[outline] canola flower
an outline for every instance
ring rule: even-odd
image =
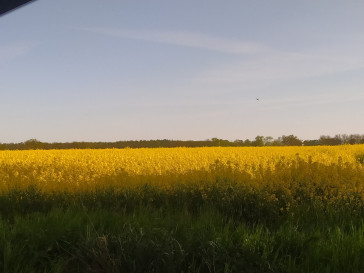
[[[0,195],[15,190],[25,190],[30,187],[35,187],[45,194],[95,192],[101,189],[111,189],[116,192],[126,189],[137,189],[144,185],[149,185],[167,193],[180,189],[196,189],[206,198],[215,190],[225,191],[227,199],[239,191],[258,193],[271,202],[284,200],[286,209],[303,199],[330,202],[353,200],[362,202],[364,198],[364,167],[363,163],[364,145],[301,147],[230,147],[127,149],[81,150],[43,150],[21,151],[0,151]]]

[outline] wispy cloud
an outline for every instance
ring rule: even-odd
[[[239,84],[243,86],[263,86],[278,82],[322,76],[335,74],[362,68],[364,67],[364,61],[353,57],[343,57],[285,52],[276,52],[272,51],[267,54],[248,60],[238,60],[233,64],[228,64],[218,68],[214,68],[204,73],[200,79],[202,82],[214,84]]]
[[[364,68],[364,58],[349,51],[336,52],[332,51],[318,52],[300,52],[275,50],[267,45],[253,42],[219,37],[197,33],[174,31],[152,30],[137,30],[102,28],[76,28],[80,30],[125,39],[145,41],[202,49],[236,55],[232,64],[231,58],[221,61],[214,67],[208,67],[196,74],[194,78],[189,79],[185,90],[195,90],[194,95],[195,100],[206,99],[206,95],[216,96],[220,100],[219,94],[241,90],[240,93],[261,91],[266,92],[276,86],[288,83],[288,88],[303,82],[307,83],[310,79],[332,75],[339,75],[346,72]],[[268,103],[270,108],[300,106],[334,103],[325,99],[318,98],[312,101],[305,98],[301,100],[289,101],[285,103],[281,101]],[[311,93],[318,89],[313,84]],[[234,103],[231,99],[227,99],[227,103]]]
[[[240,41],[218,37],[197,33],[174,31],[148,30],[130,30],[120,29],[98,28],[76,28],[79,30],[87,31],[120,38],[138,40],[168,44],[179,46],[197,48],[215,51],[232,54],[251,54],[267,50],[267,48],[260,44],[251,42]]]
[[[242,41],[196,33],[176,31],[150,30],[137,30],[102,28],[76,28],[79,30],[91,32],[114,37],[175,45],[209,50],[237,55],[236,63],[231,63],[221,64],[220,67],[215,67],[201,73],[197,80],[202,83],[243,85],[248,86],[266,86],[271,84],[277,82],[315,77],[335,74],[362,68],[364,67],[364,60],[355,56],[336,54],[332,52],[325,54],[316,54],[296,52],[282,52],[265,45],[249,41]],[[252,55],[249,59],[238,57],[245,54]]]
[[[31,42],[26,42],[22,43],[17,43],[4,45],[0,45],[0,64],[2,63],[1,62],[20,57],[21,56],[25,55],[35,48],[38,44],[39,43]]]
[[[269,99],[265,99],[260,102],[262,107],[266,110],[272,110],[277,109],[281,110],[286,108],[293,109],[303,108],[306,109],[311,109],[314,107],[322,109],[323,106],[336,105],[350,104],[354,102],[364,101],[364,95],[359,93],[351,95],[353,96],[347,98],[346,94],[319,94],[315,95],[294,97]]]

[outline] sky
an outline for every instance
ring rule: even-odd
[[[281,0],[259,0],[255,1],[237,0],[140,0],[136,1],[108,0],[39,0],[0,17],[0,143],[21,142],[32,139],[48,142],[141,140],[160,139],[189,140],[204,140],[216,137],[230,140],[241,139],[253,139],[258,135],[277,137],[292,134],[302,139],[318,139],[321,135],[350,134],[363,134],[364,100],[364,1],[309,0],[303,1]]]

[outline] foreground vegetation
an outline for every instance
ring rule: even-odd
[[[334,147],[229,148],[92,150],[8,151],[0,153],[0,272],[364,272],[364,145]]]

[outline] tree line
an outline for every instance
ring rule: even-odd
[[[238,139],[233,141],[223,139],[215,138],[199,141],[189,140],[185,141],[181,140],[170,140],[166,139],[158,140],[136,140],[109,142],[56,142],[50,143],[46,142],[42,142],[36,139],[32,139],[19,143],[0,143],[0,150],[9,150],[54,149],[94,149],[117,148],[158,148],[163,147],[167,148],[178,147],[244,147],[271,146],[308,146],[329,145],[360,144],[364,144],[364,135],[356,134],[347,135],[345,134],[340,134],[333,137],[326,135],[322,135],[319,139],[309,140],[302,140],[294,135],[284,135],[275,139],[269,136],[256,136],[254,140],[247,139],[243,140]]]

